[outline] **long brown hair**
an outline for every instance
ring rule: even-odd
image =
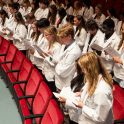
[[[118,46],[118,50],[117,48],[118,52],[122,46],[122,44],[124,48],[123,39],[124,41],[124,34],[122,32],[122,37],[120,42]],[[124,24],[124,22],[122,22],[122,27]]]
[[[34,38],[36,43],[40,35],[40,31],[38,31],[37,21],[36,21],[33,23],[36,27],[36,32],[33,32],[31,35],[31,37],[33,40]]]
[[[79,59],[78,63],[80,67],[84,69],[85,74],[85,78],[88,83],[89,83],[88,90],[89,96],[92,97],[97,87],[97,86],[99,79],[99,74],[101,74],[103,79],[106,83],[110,85],[111,88],[113,88],[113,84],[112,86],[113,81],[111,76],[108,72],[103,64],[103,63],[99,56],[98,56],[93,52],[89,52],[85,54]]]
[[[52,9],[52,14],[49,10],[49,13],[47,17],[48,20],[50,20],[51,25],[55,25],[57,12],[57,7],[55,5],[51,5],[48,7]]]
[[[26,0],[24,1],[23,2],[24,7],[27,11],[28,7],[30,7],[31,6],[29,0]]]

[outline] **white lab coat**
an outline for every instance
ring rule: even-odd
[[[101,19],[94,19],[100,28],[102,27],[102,24],[106,18],[104,14],[102,14],[100,18]],[[95,18],[96,14],[95,14],[91,17]]]
[[[79,108],[80,111],[81,109],[80,115],[79,113],[78,124],[112,124],[114,123],[113,110],[113,93],[111,88],[109,84],[106,83],[103,79],[101,75],[99,76],[99,80],[97,86],[97,87],[92,97],[89,97],[89,94],[87,92],[87,87],[88,86],[84,87],[84,89],[81,96],[81,102],[85,104],[84,105],[82,109]]]
[[[34,61],[33,62],[38,68],[38,69],[42,70],[43,66],[43,64],[44,58],[38,54],[40,53],[37,52],[37,50],[35,50],[34,57]],[[42,33],[39,37],[37,42],[34,42],[34,44],[36,44],[45,51],[47,50],[45,49],[46,47],[47,42],[48,42],[46,38],[42,36],[44,35]]]
[[[2,20],[1,18],[0,25],[0,30],[1,32],[3,27],[4,28],[7,26],[8,22],[9,19],[7,18],[5,18],[5,22],[3,26],[2,24]]]
[[[76,44],[76,40],[75,42],[70,45],[72,46],[69,46],[64,52],[65,45],[62,45],[59,56],[58,55],[59,59],[58,57],[58,63],[55,68],[56,73],[55,74],[55,83],[57,88],[61,90],[64,87],[70,86],[70,82],[73,78],[75,71],[75,60],[77,60],[81,55],[81,51],[77,43]]]
[[[85,42],[87,37],[87,33],[85,29],[83,28],[82,28],[79,36],[77,36],[79,32],[79,30],[77,31],[74,37],[74,38],[77,42],[77,43],[79,46],[81,50],[82,51],[85,44]]]
[[[89,45],[90,35],[91,37],[90,33],[87,34],[87,38],[84,46],[83,51],[82,53],[86,53],[89,52],[89,51],[96,52],[94,51],[93,50],[91,47],[92,44],[95,43],[102,47],[104,43],[104,34],[98,29],[97,33],[96,34],[93,38],[90,43],[90,45]],[[88,49],[88,51],[86,50]],[[89,46],[89,49],[88,47]]]
[[[121,40],[122,36],[122,30],[121,32],[122,25],[122,21],[119,21],[116,27],[116,33],[120,38]]]
[[[66,10],[67,7],[65,7],[65,8],[67,15],[73,15],[73,7],[71,6]]]
[[[60,25],[59,23],[58,31],[59,29],[59,28],[65,25],[66,23],[67,25],[66,18],[68,16],[65,16],[62,21]],[[60,19],[59,16],[57,21]]]
[[[49,11],[49,9],[47,7],[46,9],[42,9],[37,12],[37,14],[35,11],[36,15],[35,13],[36,19],[36,20],[40,20],[42,18],[47,18]]]
[[[118,57],[121,61],[122,59],[123,65],[119,63],[115,63],[113,68],[114,76],[117,78],[124,80],[124,48],[122,51],[122,48],[120,48],[119,53],[120,53],[120,57]],[[123,48],[123,45],[122,46]]]
[[[117,25],[119,20],[117,18],[113,17],[110,18],[113,20],[115,24],[115,28],[114,28],[116,31]],[[111,17],[109,17],[109,16],[105,18],[107,19]]]
[[[114,32],[112,36],[107,40],[108,41],[104,43],[103,48],[109,47],[110,46],[116,50],[117,50],[120,40],[120,39],[115,32]],[[102,56],[100,56],[105,66],[109,73],[110,72],[111,72],[113,68],[114,64],[114,62],[112,58],[113,57],[108,56],[110,55],[105,55],[105,53],[103,50],[101,55]]]
[[[27,15],[31,12],[32,8],[33,7],[28,7],[26,11],[24,6],[23,8],[20,8],[19,10],[23,17]]]
[[[55,73],[55,67],[58,60],[59,52],[60,54],[61,45],[59,43],[55,43],[50,51],[53,53],[53,57],[51,58],[55,61],[53,63],[51,59],[50,61],[50,57],[46,57],[44,60],[44,67],[43,68],[45,76],[48,81],[54,81]],[[47,51],[48,49],[48,45],[46,49]]]
[[[50,4],[49,3],[49,7],[51,5],[55,5],[55,2],[52,0]]]
[[[27,30],[25,26],[21,24],[18,24],[15,29],[13,37],[13,44],[20,50],[26,50],[26,48],[21,41],[22,41],[21,38],[26,39],[27,35]]]
[[[30,24],[28,24],[28,28],[27,39],[30,39],[31,35],[33,32],[32,25]]]
[[[74,10],[73,14],[74,16],[81,15],[82,15],[82,8],[79,12],[78,10],[78,14],[77,12],[76,14]]]
[[[94,10],[93,7],[91,5],[89,9],[88,8],[85,10],[85,12],[84,12],[85,7],[82,7],[82,14],[85,21],[88,21],[93,15],[94,14]],[[84,14],[83,13],[84,13]]]

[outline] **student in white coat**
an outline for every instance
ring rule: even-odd
[[[89,52],[89,51],[96,52],[99,56],[101,52],[98,51],[94,49],[93,50],[91,46],[94,44],[94,43],[102,47],[104,43],[104,35],[100,30],[97,24],[94,20],[91,20],[87,21],[87,22],[85,27],[88,32],[85,44],[83,50],[82,54],[83,52],[83,54]]]
[[[103,23],[103,29],[102,27],[104,34],[105,32],[105,38],[103,48],[106,48],[111,46],[113,48],[117,51],[118,46],[120,41],[120,39],[116,33],[114,31],[114,21],[113,20],[109,18],[110,19],[105,20]],[[112,72],[113,66],[114,66],[114,62],[111,56],[110,56],[104,51],[102,51],[102,53],[100,57],[101,57],[104,64],[109,73],[111,73],[113,76]]]
[[[40,33],[39,37],[37,37],[37,38],[33,44],[33,45],[37,45],[38,46],[45,51],[46,51],[46,47],[45,47],[48,41],[47,40],[44,36],[44,32],[45,28],[49,26],[50,24],[48,19],[44,18],[42,18],[42,19],[36,22],[35,23],[35,24],[38,28],[39,33]],[[35,66],[42,75],[42,73],[43,63],[44,59],[38,52],[37,50],[34,50],[32,51],[34,56],[34,61],[33,62]]]
[[[56,26],[57,25],[56,27],[58,28],[59,31],[59,28],[65,25],[66,23],[66,16],[67,18],[66,14],[66,10],[64,8],[60,7],[58,10],[58,18]]]
[[[115,25],[114,29],[116,30],[118,22],[118,20],[115,9],[112,7],[110,7],[110,9],[109,7],[107,11],[108,17],[106,17],[106,19],[110,18],[114,21]]]
[[[81,51],[77,43],[74,39],[74,29],[72,25],[68,25],[66,24],[65,26],[61,27],[58,33],[58,35],[63,44],[61,48],[59,56],[58,63],[56,66],[55,71],[56,71],[55,78],[55,82],[57,89],[61,90],[64,87],[70,86],[70,82],[72,79],[74,75],[74,70],[75,60],[81,56]]]
[[[42,71],[45,76],[45,81],[48,85],[52,92],[55,92],[56,90],[54,78],[55,76],[55,67],[58,61],[58,57],[60,52],[61,46],[60,40],[59,39],[57,35],[57,31],[55,27],[53,26],[49,26],[51,27],[46,28],[44,32],[44,36],[47,40],[48,42],[45,47],[46,51],[50,56],[49,56],[45,54],[40,54],[45,58],[44,60],[44,64],[43,69]]]
[[[48,0],[49,2],[49,7],[51,5],[55,5],[55,2],[52,0]]]
[[[81,50],[82,51],[85,44],[86,39],[87,37],[87,33],[85,29],[85,22],[83,18],[84,17],[80,15],[76,15],[78,16],[75,16],[74,21],[74,23],[76,27],[76,29],[74,38],[77,42],[77,43],[79,46]]]
[[[122,24],[122,38],[118,46],[118,49],[116,49],[120,52],[120,56],[118,57],[113,57],[115,65],[114,63],[113,71],[114,73],[114,78],[113,78],[115,82],[117,82],[120,86],[120,87],[124,88],[124,41],[123,43],[124,39],[124,21]]]
[[[95,8],[95,14],[92,16],[94,20],[95,20],[99,27],[100,29],[102,26],[103,21],[106,19],[106,18],[104,14],[103,13],[103,9],[101,4],[98,4]]]
[[[37,17],[36,20],[40,20],[42,18],[47,18],[49,11],[49,7],[48,9],[49,3],[49,1],[47,0],[42,0],[41,3],[41,7],[42,7],[41,11],[38,12],[36,16]]]
[[[75,1],[74,6],[74,10],[73,14],[74,16],[78,15],[82,15],[82,9],[80,3],[80,1]]]
[[[120,16],[120,20],[117,25],[116,28],[116,33],[120,38],[121,40],[122,36],[122,22],[124,22],[124,12],[123,12],[118,16]]]
[[[2,28],[6,27],[6,26],[8,22],[8,15],[5,10],[1,9],[3,10],[0,10],[0,19],[1,17],[0,26],[0,31],[2,31]]]
[[[67,15],[66,19],[66,23],[70,25],[70,24],[74,26],[74,27],[77,27],[75,26],[74,25],[74,16],[72,15]]]
[[[56,5],[57,9],[61,8],[62,6],[64,9],[64,5],[61,0],[54,0],[56,1]]]
[[[14,12],[14,21],[16,22],[16,26],[14,31],[14,35],[13,33],[10,33],[11,37],[12,35],[14,39],[13,38],[13,43],[25,56],[26,54],[26,47],[22,44],[21,40],[22,42],[22,39],[26,39],[27,35],[27,30],[25,25],[25,21],[24,21],[22,16],[20,12],[16,12],[15,14]]]
[[[65,4],[66,4],[65,8],[67,15],[73,15],[73,9],[71,0],[65,0]]]
[[[56,28],[56,25],[58,17],[57,13],[57,9],[55,5],[50,5],[49,8],[49,12],[47,18],[50,22],[50,25],[54,25]]]
[[[82,7],[82,14],[84,18],[85,21],[87,21],[93,16],[94,12],[94,10],[91,4],[91,1],[89,0],[83,0],[84,7]]]
[[[73,91],[74,93],[78,92],[82,92],[83,91],[84,83],[84,76],[85,76],[83,72],[82,71],[82,70],[79,65],[78,62],[78,60],[76,60],[75,69],[76,74],[77,72],[76,77],[73,78],[71,82],[71,85],[69,87],[65,87],[70,91]],[[67,104],[71,102],[67,100],[67,102],[66,99],[64,97],[60,97],[60,99],[57,99],[61,102],[62,102],[66,101],[66,103],[65,106],[68,111],[69,115],[69,123],[72,124],[78,124],[78,109],[72,109],[72,107],[68,106],[71,104]]]

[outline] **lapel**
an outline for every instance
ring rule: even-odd
[[[108,39],[106,43],[105,42],[103,48],[107,47],[114,39],[115,41],[116,35],[115,31],[112,36]]]

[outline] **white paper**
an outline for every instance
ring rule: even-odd
[[[109,47],[104,50],[112,57],[119,57],[120,55],[114,48],[110,47]]]
[[[60,93],[59,95],[54,93],[55,95],[55,97],[59,97],[60,96],[65,98],[71,102],[76,105],[78,105],[78,104],[75,100],[75,99],[79,100],[80,98],[79,97],[75,97],[75,93],[71,91],[64,87],[63,88]]]
[[[98,51],[102,51],[104,49],[102,47],[97,44],[96,45],[95,43],[91,45],[91,49],[92,48]]]
[[[24,44],[24,46],[32,50],[35,50],[33,46],[31,44],[28,39],[24,39],[23,41],[22,39],[22,43]]]
[[[55,92],[52,93],[54,94],[56,98],[59,98],[60,96],[61,95]]]
[[[34,48],[39,52],[47,55],[48,56],[52,57],[52,56],[43,50],[43,49],[36,45],[33,45]]]
[[[6,30],[11,31],[9,32],[14,33],[12,30],[7,27],[6,26]]]
[[[7,13],[9,10],[5,7],[3,7],[3,11],[4,9]]]

